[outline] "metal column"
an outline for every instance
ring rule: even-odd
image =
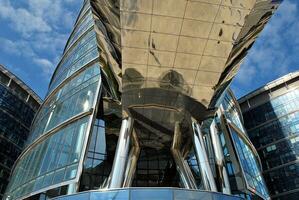
[[[110,178],[108,186],[109,189],[114,188],[121,188],[123,185],[124,180],[127,161],[128,160],[130,144],[131,134],[133,126],[133,119],[129,117],[122,120],[122,124],[121,126],[120,133],[116,150],[113,164],[110,176]]]
[[[210,129],[211,137],[216,160],[216,164],[218,172],[220,176],[218,178],[222,192],[225,194],[231,194],[231,190],[230,186],[229,179],[225,166],[225,160],[222,148],[220,139],[218,134],[217,127],[215,122],[214,120],[211,124]]]
[[[175,129],[174,134],[173,141],[171,149],[171,152],[175,161],[178,172],[179,172],[180,178],[185,188],[190,189],[197,189],[196,183],[192,173],[189,166],[184,160],[182,154],[180,150],[181,138],[180,126],[178,122],[175,125]]]
[[[193,140],[195,153],[200,169],[202,175],[202,179],[206,190],[217,192],[217,189],[215,181],[211,170],[203,140],[203,136],[199,126],[198,123],[193,121],[192,124],[193,132],[194,132],[193,136]]]
[[[136,132],[135,131],[133,128],[132,133],[132,148],[130,151],[126,168],[125,179],[123,185],[123,187],[130,187],[134,178],[135,173],[138,160],[140,153],[140,147]]]

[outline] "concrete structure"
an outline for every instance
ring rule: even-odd
[[[29,134],[29,129],[34,116],[41,103],[41,99],[26,85],[18,78],[13,74],[7,70],[4,66],[0,65],[0,159],[0,198],[2,198],[9,180],[8,178],[10,174],[14,163],[17,159],[23,149]]]
[[[139,187],[177,187],[189,190],[202,190],[227,194],[236,194],[229,185],[229,179],[221,157],[216,165],[219,170],[215,171],[211,166],[209,152],[221,151],[205,143],[205,135],[202,131],[202,122],[213,117],[218,109],[217,103],[236,73],[245,55],[278,6],[281,1],[262,0],[208,1],[165,0],[86,0],[77,20],[73,31],[66,45],[63,56],[55,71],[51,81],[46,99],[34,121],[28,145],[16,164],[10,185],[6,194],[6,199],[30,199],[59,196],[65,194],[74,194],[81,191],[98,189],[104,193],[116,188]],[[260,198],[267,198],[266,189],[259,189],[263,184],[260,178],[256,184],[246,184],[245,171],[239,170],[244,167],[239,164],[237,181],[239,193],[251,190]],[[234,151],[235,146],[231,146],[230,152]]]
[[[245,126],[248,131],[248,135],[258,151],[262,161],[263,167],[263,173],[271,196],[273,200],[293,200],[298,199],[299,193],[299,145],[299,86],[299,72],[294,72],[273,81],[243,97],[239,100],[242,110],[245,122]]]

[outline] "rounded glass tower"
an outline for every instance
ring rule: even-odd
[[[138,199],[142,193],[144,198],[157,194],[163,194],[164,187],[169,199],[175,198],[174,191],[192,193],[190,197],[201,190],[211,198],[233,198],[230,194],[235,194],[229,185],[229,178],[225,168],[220,164],[222,170],[215,170],[213,159],[215,149],[206,143],[206,135],[203,131],[203,121],[214,117],[218,108],[217,102],[233,78],[247,51],[278,6],[280,1],[256,1],[252,0],[222,1],[150,0],[85,0],[73,30],[67,42],[62,58],[55,71],[50,84],[48,94],[32,125],[30,138],[24,151],[17,161],[11,181],[6,193],[6,199],[25,199],[48,198],[70,194],[67,198],[101,198],[92,195],[110,195],[114,198]],[[241,193],[248,192],[249,185],[244,182],[245,173],[241,169],[238,173],[237,184],[245,186],[236,188]],[[145,187],[139,194],[133,187]],[[258,193],[259,198],[268,198],[262,193]],[[235,151],[236,146],[231,146],[230,151]],[[114,190],[120,191],[112,195]]]

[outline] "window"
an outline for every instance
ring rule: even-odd
[[[266,148],[267,152],[270,152],[276,150],[276,145],[272,145]]]

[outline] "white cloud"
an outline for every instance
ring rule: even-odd
[[[54,71],[55,65],[49,60],[48,59],[39,57],[34,51],[29,43],[22,40],[14,41],[4,38],[0,38],[1,47],[0,52],[2,52],[10,54],[14,56],[14,57],[18,56],[22,56],[26,58],[28,58],[40,68],[44,76],[48,78],[51,76],[53,71]],[[21,69],[25,66],[20,66]],[[14,70],[17,71],[17,69]]]
[[[255,76],[256,76],[257,72],[256,68],[253,66],[252,65],[250,62],[245,62],[247,63],[244,63],[242,67],[240,69],[238,73],[238,77],[237,75],[236,80],[239,84],[246,85],[248,83],[253,81]]]
[[[49,32],[52,30],[49,24],[42,18],[38,16],[33,15],[30,11],[22,8],[14,8],[8,0],[1,0],[0,3],[0,17],[9,21],[12,28],[23,35],[23,36],[28,37],[33,33],[38,32]]]
[[[0,37],[1,50],[2,52],[11,54],[17,56],[33,57],[37,55],[35,53],[34,51],[30,46],[29,42],[22,40],[13,41],[5,38],[2,38]]]
[[[34,62],[39,66],[40,66],[43,72],[43,75],[46,77],[50,77],[52,74],[54,70],[54,64],[50,61],[48,59],[42,58],[34,58],[33,61]]]
[[[60,26],[63,26],[69,28],[73,26],[74,20],[76,18],[76,14],[75,14],[71,11],[67,9],[67,4],[72,2],[67,1],[57,0],[28,0],[28,4],[29,10],[37,16],[40,17],[52,25],[55,30],[60,29]],[[76,2],[79,3],[79,1]]]
[[[5,38],[0,38],[1,50],[1,51],[11,54],[17,55],[21,55],[21,52],[16,44],[12,41]]]
[[[257,40],[253,47],[249,52],[249,54],[242,65],[240,70],[234,82],[240,88],[247,88],[257,84],[258,81],[260,85],[272,80],[272,79],[283,75],[291,71],[298,62],[297,55],[299,51],[299,39],[298,35],[299,29],[299,22],[298,3],[290,0],[285,0],[280,6],[277,12],[266,26],[261,35]],[[296,69],[299,69],[298,65]]]
[[[77,14],[74,9],[74,5],[80,6],[82,2],[75,0],[20,0],[16,1],[4,0],[0,0],[0,19],[4,20],[5,22],[13,32],[17,33],[18,40],[11,38],[0,38],[1,47],[0,52],[4,52],[18,57],[20,59],[26,59],[37,65],[43,73],[43,75],[49,79],[55,67],[58,62],[65,44],[69,35]]]

